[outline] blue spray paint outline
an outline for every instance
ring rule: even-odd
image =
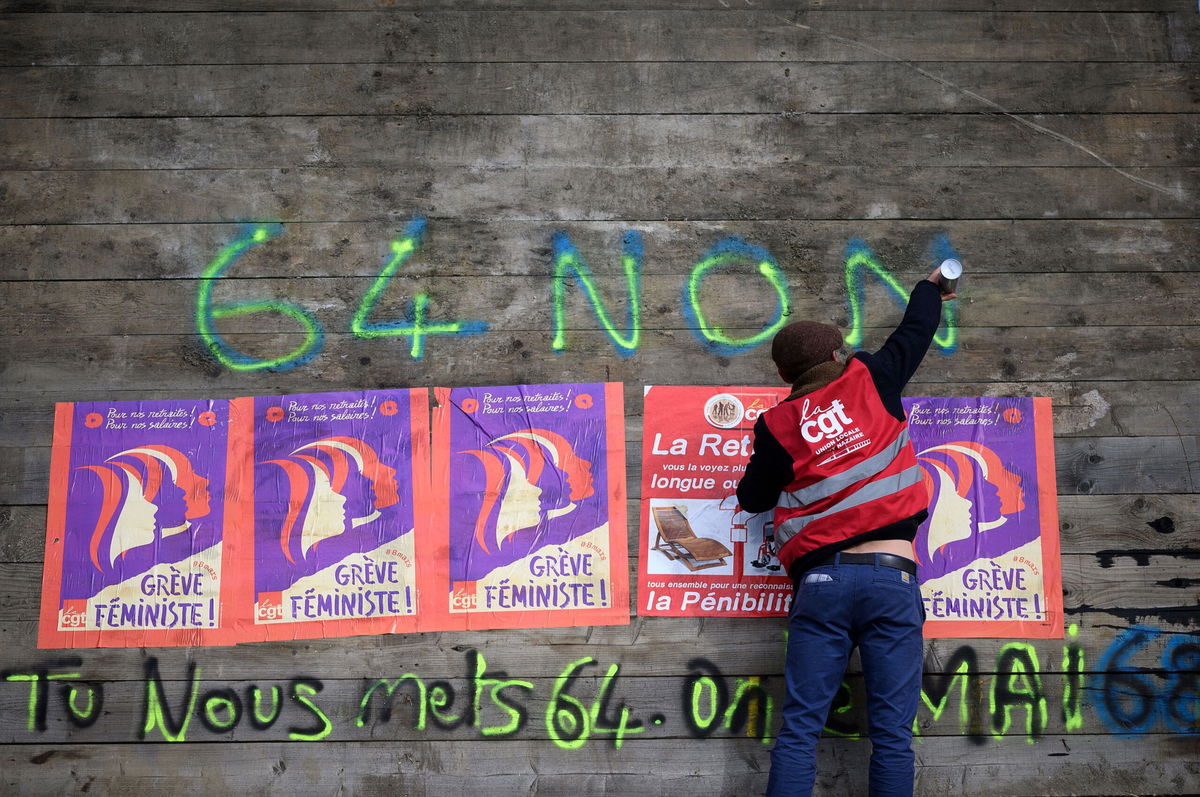
[[[702,345],[720,355],[734,355],[743,353],[755,348],[773,337],[791,313],[787,277],[774,258],[766,249],[746,242],[737,236],[730,236],[719,240],[705,252],[693,268],[682,288],[681,306],[691,332]],[[699,289],[706,271],[743,261],[756,262],[756,270],[772,285],[778,297],[776,313],[769,323],[760,331],[746,338],[732,338],[724,334],[723,329],[709,327],[699,304]]]
[[[900,284],[865,241],[856,237],[846,243],[844,274],[850,331],[844,337],[846,345],[854,349],[860,349],[862,345],[865,297],[865,287],[864,270],[868,270],[885,285],[889,293],[900,308],[906,308],[910,294]],[[945,356],[953,354],[958,349],[957,301],[942,303],[942,319],[933,342]],[[937,263],[949,258],[963,260],[945,235],[938,235],[930,245],[928,255]]]
[[[324,330],[319,321],[308,311],[294,303],[277,300],[236,302],[213,307],[212,295],[215,284],[240,257],[252,248],[282,235],[284,228],[280,223],[255,223],[244,225],[240,234],[211,260],[202,274],[195,304],[197,332],[207,350],[218,362],[234,371],[287,371],[308,363],[320,353],[324,344]],[[275,359],[258,359],[242,353],[226,342],[216,330],[214,321],[223,318],[255,314],[261,312],[277,312],[296,320],[305,328],[305,341],[291,351]]]
[[[1186,635],[1174,635],[1163,651],[1161,659],[1162,669],[1171,675],[1166,680],[1167,687],[1160,698],[1160,709],[1163,722],[1174,733],[1189,735],[1200,734],[1200,675],[1195,669],[1189,670],[1180,669],[1173,661],[1176,650],[1185,645],[1197,646],[1197,641],[1194,637]],[[1182,722],[1182,717],[1177,720],[1172,704],[1184,694],[1194,695],[1185,701],[1191,705],[1191,723]],[[1188,692],[1179,693],[1176,686],[1183,672],[1190,673],[1194,684]],[[1194,665],[1200,670],[1200,655]]]
[[[405,321],[371,322],[368,319],[379,299],[399,269],[420,247],[427,225],[424,217],[416,216],[406,226],[400,238],[390,243],[391,255],[361,301],[350,322],[350,331],[359,339],[369,339],[412,335],[412,344],[409,354],[413,360],[422,360],[425,350],[425,338],[430,335],[449,335],[460,337],[484,334],[490,326],[484,321],[460,321],[424,324],[430,299],[427,293],[418,293],[408,304]]]
[[[1163,634],[1161,630],[1150,626],[1136,625],[1119,635],[1108,647],[1097,665],[1097,671],[1092,678],[1092,686],[1100,696],[1094,704],[1097,713],[1104,725],[1115,735],[1125,737],[1138,736],[1150,730],[1157,723],[1159,716],[1158,691],[1157,686],[1143,668],[1128,665],[1114,666],[1113,661],[1119,654],[1121,662],[1136,655]],[[1128,725],[1117,718],[1111,711],[1106,697],[1111,686],[1105,683],[1115,673],[1119,673],[1124,677],[1143,685],[1149,692],[1147,699],[1151,706],[1145,718],[1138,724]]]
[[[594,313],[620,356],[630,357],[637,353],[640,344],[641,328],[641,279],[644,262],[644,246],[640,233],[631,229],[624,232],[621,257],[630,297],[626,309],[626,326],[629,331],[624,337],[617,331],[598,293],[593,274],[582,255],[564,231],[557,231],[552,234],[553,268],[551,295],[553,323],[551,348],[558,355],[566,350],[565,298],[568,269],[588,300]]]

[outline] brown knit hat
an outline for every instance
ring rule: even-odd
[[[843,340],[840,330],[835,326],[809,321],[802,321],[792,323],[782,328],[775,336],[772,343],[772,359],[779,369],[782,377],[789,382],[794,382],[806,371],[818,364],[831,361],[831,354],[842,346]]]

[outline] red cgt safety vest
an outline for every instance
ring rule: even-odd
[[[774,513],[778,557],[786,571],[797,558],[825,546],[844,541],[917,514],[928,507],[929,497],[909,438],[907,423],[897,419],[884,408],[866,364],[853,358],[842,375],[828,385],[802,397],[781,403],[764,414],[767,427],[793,459],[793,479],[780,495]]]

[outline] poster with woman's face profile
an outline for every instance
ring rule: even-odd
[[[927,618],[926,637],[1009,637],[1054,638],[1062,636],[1063,624],[1057,505],[1050,400],[1046,398],[913,398],[904,400],[912,442],[930,498],[929,517],[918,530],[914,543]]]
[[[444,490],[439,497],[439,608],[446,625],[475,629],[628,623],[629,615],[626,552],[624,422],[622,386],[613,382],[473,388],[436,388],[433,482]]]
[[[59,404],[56,408],[39,647],[152,646],[213,644],[222,638],[228,579],[224,563],[226,462],[229,435],[227,401],[87,402]]]
[[[247,588],[240,591],[239,606],[243,618],[238,640],[323,637],[416,630],[418,610],[418,558],[415,501],[427,493],[427,406],[424,391],[392,390],[270,396],[233,400],[234,434],[254,441],[242,457],[239,478],[243,494],[252,496],[252,515],[243,521],[253,528],[252,543],[246,551],[239,543],[233,556],[249,574]]]

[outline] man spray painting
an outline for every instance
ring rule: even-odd
[[[755,422],[753,454],[737,490],[740,506],[753,513],[773,509],[779,560],[798,590],[790,612],[783,725],[773,750],[768,797],[811,794],[815,777],[815,747],[853,648],[858,646],[863,664],[871,738],[870,791],[871,795],[911,795],[914,773],[911,732],[920,692],[923,610],[912,543],[918,528],[927,517],[928,493],[911,443],[900,393],[924,357],[939,323],[942,302],[956,297],[939,289],[940,268],[914,287],[902,322],[876,354],[858,353],[843,363],[838,354],[844,340],[835,326],[801,321],[782,328],[773,341],[772,358],[782,379],[794,386],[790,396]]]

